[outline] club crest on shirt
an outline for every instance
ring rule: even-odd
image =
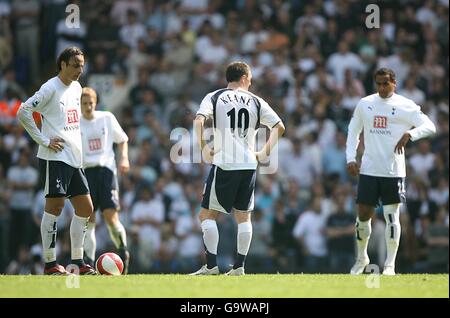
[[[36,96],[32,102],[32,107],[36,107],[41,103],[42,99],[42,97],[38,95],[39,96]]]

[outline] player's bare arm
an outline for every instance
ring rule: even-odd
[[[128,142],[123,142],[118,145],[120,154],[120,159],[118,165],[119,174],[123,176],[129,172],[130,166],[128,156]]]
[[[197,115],[195,119],[194,120],[194,128],[195,134],[197,138],[197,143],[199,146],[201,150],[202,156],[205,160],[206,162],[211,163],[212,163],[212,158],[214,154],[214,149],[210,148],[207,144],[203,137],[204,126],[205,124],[206,118],[202,115]]]
[[[278,141],[284,133],[285,129],[285,127],[281,121],[280,121],[273,127],[270,133],[269,139],[260,151],[256,152],[255,154],[258,161],[259,162],[266,159],[268,157],[269,157],[272,150]]]

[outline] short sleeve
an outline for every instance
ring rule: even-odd
[[[113,132],[113,139],[115,143],[121,143],[126,142],[128,141],[128,137],[118,122],[115,116],[111,113],[109,113],[109,116],[111,125]]]
[[[260,122],[270,128],[273,128],[277,123],[281,121],[280,117],[276,114],[274,110],[268,105],[268,103],[261,99],[259,99],[261,103],[261,111]]]
[[[206,95],[202,101],[200,105],[200,107],[196,114],[205,116],[206,118],[207,119],[213,116],[213,107],[211,98],[212,94],[210,93],[211,94]]]

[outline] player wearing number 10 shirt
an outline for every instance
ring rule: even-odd
[[[203,238],[206,251],[207,264],[191,275],[211,275],[220,274],[216,259],[219,236],[216,219],[219,212],[229,214],[234,208],[234,216],[238,225],[237,244],[237,256],[233,267],[227,275],[244,275],[244,263],[249,248],[252,235],[252,225],[250,219],[250,214],[254,206],[254,189],[258,162],[268,156],[278,140],[284,132],[284,126],[279,117],[264,100],[248,91],[251,84],[252,74],[249,66],[242,62],[232,62],[226,69],[227,88],[217,90],[206,95],[201,104],[194,122],[194,130],[201,150],[205,160],[213,164],[206,182],[199,217],[203,234]],[[255,139],[260,123],[271,129],[270,137],[261,151],[255,152]],[[211,149],[204,140],[204,127],[205,119],[212,119],[215,146]]]

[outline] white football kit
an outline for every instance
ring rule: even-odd
[[[105,111],[95,111],[93,120],[88,120],[83,117],[81,119],[81,130],[83,153],[83,168],[99,167],[106,167],[116,174],[116,164],[113,146],[114,143],[122,143],[128,141],[128,137],[121,127],[116,118],[112,113]]]
[[[215,154],[213,160],[213,164],[224,170],[255,170],[258,163],[254,151],[256,135],[260,124],[264,124],[270,128],[274,127],[281,119],[263,99],[247,91],[240,89],[234,89],[225,88],[207,94],[201,103],[197,115],[204,115],[207,119],[213,117],[214,133],[214,146]]]
[[[55,161],[61,161],[75,168],[82,168],[82,147],[80,129],[80,101],[82,88],[78,81],[74,81],[68,86],[64,84],[57,75],[44,83],[36,93],[21,105],[18,114],[19,121],[39,146],[37,157],[44,160]],[[51,138],[59,137],[64,140],[64,150],[56,152],[48,148]],[[32,115],[34,111],[42,114],[42,127],[40,131],[36,126]]]
[[[364,147],[365,147],[360,170],[360,174],[364,175],[380,177],[406,177],[405,157],[404,152],[400,155],[394,151],[396,145],[405,132],[409,132],[413,141],[426,137],[434,133],[436,130],[435,126],[427,116],[421,112],[420,107],[411,100],[394,93],[391,97],[383,99],[376,93],[363,98],[359,102],[356,107],[349,125],[346,150],[347,163],[356,162],[356,154],[359,141],[360,132],[363,131],[364,135]]]

